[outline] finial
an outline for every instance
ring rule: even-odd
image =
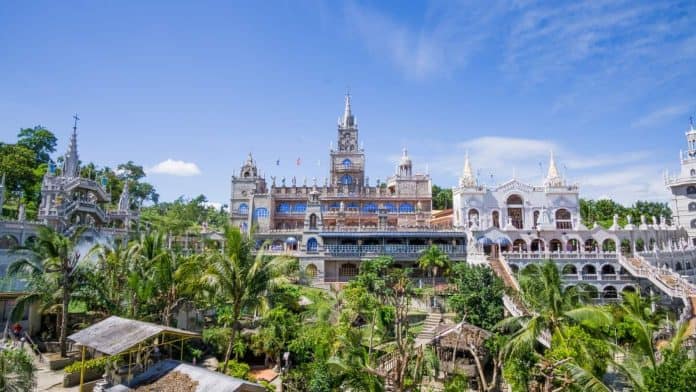
[[[403,157],[407,157],[408,155],[407,149],[404,147],[402,150],[402,155]]]
[[[76,112],[73,116],[74,122],[73,131],[76,132],[77,127],[77,123],[80,119],[77,114]]]

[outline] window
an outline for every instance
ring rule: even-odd
[[[277,205],[276,210],[277,212],[282,214],[286,214],[290,213],[290,205],[287,203],[281,203]]]
[[[356,265],[351,263],[346,263],[348,264],[342,264],[339,269],[339,276],[346,277],[352,277],[357,275],[358,270]]]
[[[346,209],[349,210],[358,210],[359,208],[359,207],[358,203],[354,202],[350,202],[346,205]]]
[[[409,203],[401,203],[399,207],[399,212],[402,213],[410,213],[414,212],[414,209],[413,204]]]
[[[395,208],[394,204],[390,203],[386,203],[384,206],[384,210],[385,208],[388,212],[389,213],[394,213],[396,212],[396,208]]]
[[[523,204],[523,200],[522,199],[519,195],[514,194],[510,196],[509,196],[507,200],[507,204],[510,205],[510,204],[515,205],[521,205]]]
[[[690,204],[689,202],[688,209],[690,211],[696,211],[696,202],[691,202]]]
[[[690,175],[692,176],[696,176],[696,169],[691,169],[690,171]]]
[[[476,224],[478,224],[479,215],[478,210],[474,209],[470,209],[468,213],[468,226],[470,227]]]
[[[247,204],[243,203],[239,205],[238,210],[240,214],[248,214],[249,211],[248,206]]]
[[[560,209],[555,212],[556,226],[557,229],[572,229],[571,213],[565,209]]]
[[[317,215],[315,214],[311,214],[309,218],[309,223],[310,229],[316,229],[317,227]]]
[[[268,218],[269,214],[268,209],[264,208],[256,208],[254,211],[254,218]]]
[[[346,169],[350,169],[352,167],[352,163],[350,159],[344,159],[342,163],[343,168]]]
[[[351,185],[353,181],[353,178],[349,175],[345,175],[341,177],[341,184],[346,185]]]
[[[318,249],[318,241],[314,238],[310,238],[307,242],[307,251],[310,252],[316,252]]]
[[[690,224],[691,229],[692,228],[696,228],[696,219],[693,219]]]
[[[363,211],[367,213],[373,213],[377,211],[377,206],[373,203],[368,203],[363,206]]]
[[[494,227],[499,228],[500,228],[500,224],[499,213],[498,211],[493,211],[492,214],[492,222]]]
[[[304,213],[306,210],[306,204],[302,203],[295,204],[293,211],[297,213]]]
[[[687,194],[689,195],[696,194],[696,186],[689,186],[686,191]]]

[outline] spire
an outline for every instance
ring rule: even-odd
[[[352,113],[351,106],[351,99],[350,94],[346,94],[345,99],[345,103],[344,112],[342,117],[339,121],[339,126],[342,128],[351,128],[355,127],[355,119]]]
[[[557,168],[553,151],[551,151],[550,154],[549,166],[547,176],[545,182],[545,186],[555,187],[563,185],[563,180]]]
[[[402,156],[398,167],[398,173],[402,176],[411,176],[412,174],[412,162],[408,156],[408,152],[406,148],[403,148],[402,152]]]
[[[460,180],[460,186],[470,187],[475,186],[475,179],[471,165],[468,150],[465,156],[465,161],[461,179]]]
[[[77,132],[76,134],[78,117],[76,113],[73,117],[74,121],[73,133],[72,133],[69,146],[64,158],[62,176],[65,177],[71,177],[71,178],[79,176],[79,158],[77,148]]]

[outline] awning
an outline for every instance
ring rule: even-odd
[[[287,244],[296,244],[298,242],[296,238],[294,237],[288,237],[285,242]]]

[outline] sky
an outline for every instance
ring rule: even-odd
[[[57,155],[65,152],[75,112],[79,114],[78,141],[81,161],[111,166],[131,160],[145,167],[162,200],[206,195],[212,203],[227,203],[231,178],[251,152],[265,176],[323,180],[328,174],[329,145],[337,137],[336,122],[343,109],[344,96],[349,90],[367,157],[367,174],[373,182],[391,175],[403,148],[407,148],[416,172],[430,172],[434,183],[447,188],[456,185],[467,150],[480,183],[493,184],[515,178],[540,184],[552,149],[567,181],[579,184],[583,198],[609,197],[628,205],[637,200],[669,201],[663,180],[664,170],[678,171],[678,152],[686,147],[684,135],[696,110],[696,1],[590,1],[586,2],[484,1],[247,1],[6,1],[0,3],[0,142],[14,142],[18,129],[41,124],[59,136]]]

